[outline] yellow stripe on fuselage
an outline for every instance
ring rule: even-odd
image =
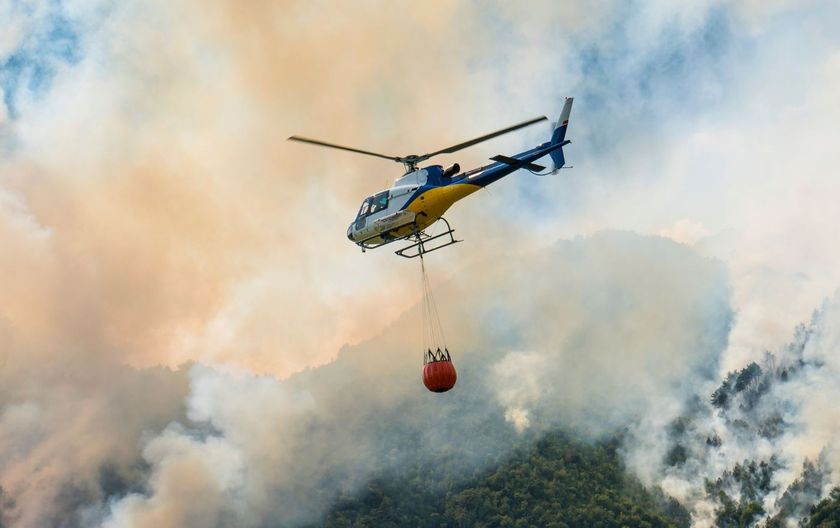
[[[410,203],[406,209],[417,214],[415,221],[419,230],[424,229],[436,221],[457,201],[467,196],[480,189],[480,186],[466,183],[457,183],[431,189],[416,198]]]

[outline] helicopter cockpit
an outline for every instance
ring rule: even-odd
[[[386,190],[365,199],[359,210],[356,219],[359,219],[386,209],[388,207],[389,199],[389,191]]]

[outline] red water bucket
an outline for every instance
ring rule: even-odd
[[[439,360],[426,363],[423,369],[423,382],[427,389],[433,392],[440,393],[448,391],[454,387],[457,379],[457,374],[454,366],[450,360]]]

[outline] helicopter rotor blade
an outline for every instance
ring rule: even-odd
[[[401,158],[394,156],[390,156],[374,152],[343,146],[322,141],[298,136],[290,136],[288,140],[312,144],[318,146],[328,147],[377,157],[399,162],[401,161]]]
[[[536,118],[496,131],[462,143],[461,143],[427,154],[417,157],[418,162],[439,154],[444,154],[453,153],[457,151],[511,132],[548,119],[544,115]]]

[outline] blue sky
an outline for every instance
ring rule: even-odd
[[[31,97],[37,99],[44,96],[49,90],[57,69],[66,66],[71,67],[79,63],[83,54],[79,25],[66,16],[60,0],[37,5],[17,0],[12,0],[13,21],[26,21],[27,31],[5,55],[0,57],[0,86],[3,90],[7,113],[14,118],[18,113],[18,99],[22,96]]]

